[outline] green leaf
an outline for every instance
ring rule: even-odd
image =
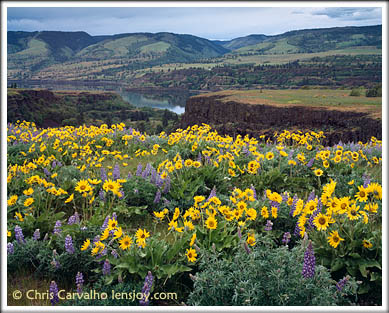
[[[340,259],[336,259],[332,261],[331,268],[331,272],[335,272],[341,269],[345,266],[344,261],[343,263]]]
[[[350,253],[349,255],[350,257],[359,259],[362,257],[357,253]]]
[[[378,281],[376,280],[381,281],[382,279],[382,274],[377,272],[372,272],[370,276],[370,278],[371,276],[370,281]]]

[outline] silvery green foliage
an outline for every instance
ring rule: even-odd
[[[205,253],[200,262],[200,271],[192,278],[194,282],[193,290],[188,299],[188,305],[221,305],[240,306],[244,305],[259,306],[321,306],[350,305],[357,299],[350,297],[356,294],[356,284],[354,279],[350,279],[340,292],[336,286],[336,281],[332,280],[328,270],[319,264],[316,268],[316,272],[313,278],[304,278],[301,273],[305,249],[299,245],[290,250],[285,246],[274,248],[257,244],[248,255],[241,246],[230,258],[221,258],[214,254]]]

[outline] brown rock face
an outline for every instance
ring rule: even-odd
[[[196,124],[206,123],[215,128],[219,133],[224,134],[235,135],[239,134],[243,135],[248,134],[252,136],[269,135],[273,135],[275,131],[292,130],[300,130],[304,132],[309,130],[324,131],[326,137],[323,143],[328,145],[335,144],[339,142],[359,141],[366,142],[373,136],[380,139],[382,136],[382,124],[381,120],[370,117],[367,113],[361,112],[343,111],[332,109],[302,106],[290,106],[284,107],[268,105],[255,105],[240,103],[233,101],[222,101],[223,96],[213,96],[201,97],[197,96],[188,99],[186,106],[185,112],[182,118],[181,127],[184,128]]]

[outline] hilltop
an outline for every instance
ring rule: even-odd
[[[240,83],[239,67],[257,65],[276,66],[298,62],[308,62],[307,68],[324,66],[324,74],[328,76],[324,84],[329,85],[338,84],[339,76],[353,80],[355,75],[362,78],[351,84],[364,85],[363,77],[374,83],[380,83],[380,73],[375,77],[370,77],[381,65],[382,25],[372,26],[298,30],[272,36],[261,34],[254,34],[226,41],[214,41],[192,35],[168,33],[130,33],[105,36],[92,36],[84,32],[60,32],[54,31],[32,32],[17,32],[11,31],[7,32],[8,62],[8,80],[71,80],[116,81],[151,87],[173,87],[165,81],[173,80],[178,87],[189,89],[220,85],[224,79],[208,71],[221,67],[228,67],[228,71],[236,72],[232,75],[227,72],[227,76],[232,78],[234,84],[247,85],[251,79],[246,77]],[[198,69],[204,70],[198,78],[203,81],[199,84],[195,82],[186,83],[181,79],[169,78],[161,82],[155,81],[149,77],[156,73],[182,76],[188,74],[179,70]],[[344,72],[342,67],[350,61],[347,57],[359,60],[357,66],[352,62],[353,70]],[[270,70],[270,75],[265,74],[265,81],[274,81],[275,70]],[[342,69],[340,73],[329,73],[326,69],[334,67],[337,72],[339,65]],[[306,75],[293,71],[292,77]],[[341,62],[333,57],[345,57]],[[211,79],[204,80],[211,73]]]

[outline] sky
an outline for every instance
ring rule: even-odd
[[[382,8],[371,7],[238,7],[120,7],[31,7],[7,7],[7,31],[41,31],[46,30],[55,31],[84,31],[92,35],[107,35],[138,32],[170,32],[182,34],[189,34],[213,40],[227,40],[252,34],[277,35],[291,30],[348,26],[361,26],[382,24]]]

